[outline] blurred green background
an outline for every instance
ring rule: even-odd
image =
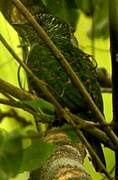
[[[3,46],[0,42],[0,78],[1,78],[17,86],[18,86],[17,73],[18,64],[14,61],[12,57],[8,52]],[[86,17],[82,12],[78,22],[77,27],[75,34],[76,37],[79,43],[79,47],[89,54],[93,53],[92,52],[92,41],[87,37],[86,33],[92,23],[90,18]],[[109,71],[107,72],[111,72],[110,54],[109,47],[109,38],[105,39],[95,39],[94,44],[95,60],[96,58],[99,67],[104,67]],[[0,31],[11,46],[16,51],[19,56],[22,56],[22,52],[20,48],[19,47],[19,40],[17,34],[9,25],[4,19],[2,15],[0,13],[0,27],[1,25]],[[112,98],[111,94],[109,94],[105,93],[104,95],[103,93],[104,105],[104,111],[106,119],[109,123],[112,119]],[[20,128],[17,122],[13,119],[3,119],[5,120],[0,123],[0,128],[4,128],[9,131],[14,130],[12,129]],[[101,180],[105,179],[106,180],[102,175],[95,172],[91,164],[87,158],[86,158],[85,162],[85,166],[87,170],[90,174],[94,180]],[[113,167],[114,165],[114,153],[110,150],[106,148],[103,147],[104,149],[107,162],[107,168],[109,172]],[[26,180],[28,176],[28,173],[23,173],[25,174],[20,175],[12,179],[21,180]],[[32,118],[28,113],[21,111],[19,112],[24,116],[29,117],[27,118]],[[9,107],[4,106],[0,104],[0,110],[7,110]],[[24,82],[25,78],[22,72],[22,76]]]

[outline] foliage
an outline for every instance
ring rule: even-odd
[[[29,171],[40,168],[47,160],[54,150],[54,145],[46,143],[46,142],[43,138],[39,138],[37,133],[34,132],[30,133],[31,138],[33,135],[34,139],[31,139],[31,141],[30,145],[26,148],[24,150],[23,145],[23,139],[29,139],[29,133],[24,134],[15,130],[16,131],[8,132],[4,130],[2,128],[0,131],[0,179],[3,180],[9,180],[10,177],[14,177],[15,176],[19,173],[26,171]]]
[[[103,38],[107,38],[108,36],[109,31],[108,28],[108,0],[86,0],[74,0],[70,2],[69,0],[59,0],[61,1],[55,0],[43,0],[48,7],[54,15],[58,16],[66,20],[72,25],[74,30],[76,29],[76,27],[80,13],[81,10],[85,15],[90,17],[92,19],[92,23],[87,32],[88,37],[92,39],[93,37],[98,38],[102,37]]]
[[[45,122],[52,123],[55,118],[55,109],[53,105],[47,101],[44,100],[40,98],[41,99],[29,101],[23,101],[24,103],[25,104],[29,106],[34,109],[37,113],[40,113],[40,117],[42,120],[43,118]]]
[[[8,133],[4,130],[0,130],[0,141],[1,139],[0,146],[0,166],[1,172],[0,177],[4,179],[4,178],[8,179],[8,178],[16,175],[17,174],[21,164],[22,158],[22,146],[20,134],[17,132]]]
[[[13,145],[12,147],[11,142],[11,140],[5,140],[5,143],[9,141],[8,145],[10,142],[10,147],[16,148],[20,154],[15,154],[18,156],[16,165],[12,168],[12,167],[13,166],[9,167],[9,162],[7,162],[11,158],[12,160],[13,156],[9,157],[9,153],[11,156],[11,151],[7,153],[6,155],[7,159],[5,159],[6,165],[5,164],[5,169],[1,170],[0,174],[3,179],[13,176],[14,176],[19,172],[21,172],[25,170],[32,170],[36,169],[42,165],[44,163],[54,150],[53,147],[44,142],[43,139],[38,140],[34,139],[36,140],[32,140],[32,145],[26,149],[24,150],[21,145],[21,147],[17,146],[16,142],[18,140],[13,140],[12,139]],[[108,37],[108,31],[106,31],[106,29],[108,30],[108,14],[107,10],[101,11],[101,2],[103,3],[103,7],[107,9],[106,5],[108,1],[92,1],[93,3],[94,4],[90,5],[90,1],[84,0],[83,1],[79,0],[74,0],[72,4],[71,4],[73,8],[72,9],[74,13],[72,14],[77,17],[78,16],[79,18],[79,13],[81,12],[77,10],[80,9],[88,16],[89,15],[93,20],[94,30],[93,27],[89,30],[88,35],[90,38],[97,37]],[[56,1],[51,1],[45,0],[45,2],[50,9],[54,14],[57,13],[56,15],[58,16],[65,17],[65,19],[71,23],[74,28],[76,27],[77,19],[76,19],[74,17],[75,21],[73,24],[72,19],[74,18],[69,16],[72,12],[70,9],[70,4],[66,0],[61,3],[61,6],[56,6]],[[25,101],[23,102],[35,111],[42,114],[43,117],[50,116],[50,120],[54,119],[54,111],[53,106],[44,102],[40,103],[40,102],[41,101],[38,100],[34,101]],[[16,137],[16,139],[18,138],[19,145],[20,144],[22,144],[22,135],[18,133],[18,135],[15,131]],[[3,133],[1,133],[1,140],[4,139],[9,139],[8,136],[11,137],[12,135],[5,132],[6,135],[7,133],[7,138],[4,137]],[[67,133],[72,139],[73,137],[73,133],[69,132],[68,134],[68,128],[65,130]],[[43,152],[43,149],[41,149],[41,145],[45,148],[46,152]],[[32,157],[31,152],[34,152],[34,159],[30,158]],[[53,5],[52,7],[50,2],[53,2],[54,8]],[[10,171],[7,173],[3,172],[5,171],[7,172],[6,169]],[[5,146],[1,145],[4,147],[5,153],[6,153]],[[39,149],[37,151],[37,145]],[[34,167],[33,164],[37,164]],[[40,153],[38,155],[38,152],[42,152]],[[35,157],[39,159],[36,160]],[[101,22],[101,18],[102,16],[102,20]],[[5,144],[3,143],[1,142],[1,144]],[[2,160],[2,164],[3,166],[3,162]],[[63,14],[66,13],[66,15]],[[101,16],[98,15],[101,14]],[[90,8],[92,7],[93,9]],[[41,104],[44,103],[43,105]],[[76,139],[75,137],[74,140]],[[14,163],[14,158],[13,161]],[[22,161],[22,166],[21,164]]]
[[[21,165],[20,171],[22,172],[26,171],[30,171],[38,169],[46,162],[47,162],[47,160],[50,156],[54,150],[55,145],[46,143],[44,139],[35,139],[33,140],[32,141],[31,146],[25,149],[24,148],[23,154],[22,167]]]

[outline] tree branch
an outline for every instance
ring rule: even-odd
[[[39,179],[41,180],[46,179],[82,179],[91,180],[91,178],[84,168],[83,165],[84,159],[86,154],[85,151],[83,144],[81,142],[79,143],[73,143],[68,137],[65,132],[57,128],[52,128],[52,129],[48,131],[45,138],[48,143],[51,143],[56,144],[56,148],[54,152],[50,158],[48,160],[41,168],[37,170],[32,172],[30,175],[30,180]]]
[[[15,107],[20,108],[40,118],[43,123],[48,123],[47,119],[43,118],[42,117],[41,115],[34,111],[23,103],[22,101],[36,100],[40,100],[40,98],[36,96],[29,93],[28,92],[18,88],[15,86],[1,79],[0,80],[0,91],[6,93],[4,94],[8,93],[8,97],[9,95],[13,97],[12,99],[7,100],[5,99],[0,99],[0,103]],[[95,136],[100,137],[102,143],[106,145],[106,146],[112,148],[110,149],[114,149],[110,141],[109,143],[109,138],[107,136],[103,131],[99,129],[101,125],[93,122],[87,121],[82,119],[77,116],[76,116],[71,113],[71,116],[73,116],[74,120],[79,126],[80,129],[85,129],[91,133]],[[14,97],[20,100],[22,100],[20,101],[15,101],[13,98],[15,98]],[[104,127],[109,126],[105,122]],[[92,132],[91,130],[92,127]],[[102,127],[103,129],[103,126]]]
[[[116,125],[114,129],[114,130],[118,136],[118,75],[117,77],[118,71],[118,20],[117,22],[118,16],[118,0],[113,0],[111,1],[109,0],[109,17],[110,33],[110,43],[111,53],[112,69],[112,74],[113,90],[113,121],[114,121]],[[118,148],[115,153],[115,162],[116,160],[115,169],[115,179],[118,180]]]
[[[96,105],[87,91],[84,87],[79,78],[73,70],[68,62],[57,48],[53,42],[51,40],[47,34],[43,29],[36,21],[29,11],[24,6],[19,0],[12,0],[12,1],[15,5],[25,17],[31,24],[32,26],[42,38],[47,45],[52,51],[55,56],[59,61],[62,66],[67,74],[68,74],[72,81],[79,90],[86,101],[87,104],[89,104],[90,109],[94,112],[98,120],[101,124],[105,122],[104,116],[102,114]],[[105,130],[107,134],[112,140],[117,147],[118,147],[118,138],[109,126]],[[53,103],[55,101],[55,102],[57,108],[57,105],[60,110],[59,104],[56,102],[50,93],[50,95],[48,91],[48,96],[50,96],[50,98],[53,99]],[[46,86],[45,85],[45,88],[43,88],[47,95],[47,91]],[[37,81],[35,77],[32,79],[35,79]]]
[[[116,146],[115,148],[112,142],[109,138],[104,131],[103,131],[106,126],[110,126],[110,124],[106,124],[105,122],[104,126],[100,126],[100,124],[87,121],[83,119],[76,115],[74,115],[70,112],[68,110],[69,115],[73,118],[74,122],[76,122],[78,129],[84,129],[82,130],[87,131],[94,136],[99,139],[101,143],[102,143],[106,146],[112,149],[116,149]],[[102,130],[100,129],[101,127],[102,129]]]
[[[83,135],[81,131],[76,130],[75,125],[74,123],[73,125],[73,120],[68,114],[65,109],[64,110],[61,106],[52,94],[51,94],[46,85],[48,85],[42,81],[35,76],[32,72],[27,66],[27,65],[22,62],[22,61],[13,50],[4,39],[2,36],[3,35],[0,35],[0,39],[5,46],[17,61],[25,70],[36,83],[37,85],[49,100],[55,105],[56,109],[69,124],[71,124],[77,134],[82,142],[84,143],[91,155],[95,158],[98,163],[98,164],[106,175],[108,178],[109,176],[109,175],[105,168],[100,159],[94,151],[94,150]],[[110,177],[109,179],[111,179]]]
[[[17,108],[23,109],[25,111],[29,112],[31,114],[37,116],[35,115],[39,116],[38,115],[35,111],[31,110],[28,106],[20,101],[18,101],[12,100],[12,101],[0,98],[0,103],[6,105],[11,106]]]
[[[13,97],[14,97],[20,100],[33,100],[38,99],[38,97],[29,93],[28,92],[18,88],[17,87],[13,85],[8,82],[5,81],[0,78],[0,92],[4,94],[5,93],[7,93]]]
[[[47,45],[52,51],[55,56],[59,61],[62,66],[77,88],[78,88],[85,99],[88,105],[89,102],[89,106],[92,110],[97,115],[98,119],[102,122],[106,121],[105,120],[103,116],[97,107],[87,91],[84,87],[79,78],[73,70],[68,62],[52,41],[47,34],[40,25],[31,14],[19,0],[12,0],[15,5],[25,17],[28,21],[29,22],[30,22],[32,26],[41,37]]]
[[[47,85],[42,81],[37,78],[30,70],[18,57],[18,56],[15,55],[15,57],[21,65],[26,71],[34,80],[37,84],[38,86],[50,100],[50,101],[54,103],[57,109],[61,112],[63,116],[67,121],[73,125],[75,125],[71,122],[73,122],[71,117],[69,116],[68,115],[66,112],[56,100],[48,90]],[[86,144],[86,142],[85,137],[84,139],[82,134],[81,136],[81,131],[77,134],[80,134],[80,137],[82,141]],[[100,164],[100,160],[98,160],[100,158],[97,158],[98,161],[98,164]],[[112,133],[112,137],[113,136],[115,140],[113,141],[116,141],[117,143],[117,141],[113,135]],[[95,158],[96,158],[95,155],[95,153],[93,153]],[[12,55],[14,54],[12,50],[11,53],[12,51]],[[90,145],[88,147],[90,150]],[[9,49],[8,47],[7,45],[7,49]],[[106,174],[106,169],[105,172]]]
[[[82,139],[85,144],[86,144],[86,148],[89,149],[89,153],[93,156],[91,157],[95,157],[93,158],[96,159],[99,165],[102,169],[104,172],[106,176],[109,180],[113,180],[113,179],[109,173],[108,173],[106,169],[102,163],[100,159],[97,155],[93,149],[93,147],[92,149],[89,143],[88,143],[85,137],[81,131],[77,129],[76,124],[75,125],[73,121],[72,126],[73,124],[73,128],[78,135],[80,139]]]

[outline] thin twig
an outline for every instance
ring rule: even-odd
[[[31,24],[33,27],[45,42],[50,49],[51,49],[53,53],[59,61],[67,74],[68,74],[72,81],[79,90],[86,101],[90,108],[95,114],[98,120],[101,124],[105,122],[104,116],[103,115],[98,108],[91,97],[87,91],[84,87],[79,78],[73,70],[68,62],[64,57],[60,51],[59,51],[55,45],[51,40],[47,34],[40,25],[39,25],[35,19],[23,4],[18,0],[12,0],[12,1],[15,5],[26,18]],[[107,127],[105,130],[108,135],[112,140],[114,144],[118,146],[118,138],[115,133],[114,133],[110,127]],[[47,93],[47,89],[46,86],[43,86],[43,88],[46,94],[52,99],[53,99],[53,102],[55,102],[57,108],[58,107],[60,109],[59,105],[52,96],[49,92]],[[39,82],[38,79],[32,74],[33,79],[35,79],[35,81]],[[30,70],[26,71],[27,73]],[[43,85],[41,81],[40,82]],[[24,69],[26,70],[26,68]]]
[[[26,106],[27,105],[21,102],[22,101],[17,101],[13,100],[11,101],[6,99],[0,98],[0,104],[2,104],[14,107],[16,108],[16,107],[24,110],[25,111],[26,111],[33,115],[37,115],[37,113],[29,108],[30,107]]]
[[[9,45],[6,41],[2,36],[0,33],[0,39],[1,41],[7,49],[12,55],[15,59],[24,69],[28,75],[32,78],[39,88],[43,93],[47,98],[48,96],[49,101],[51,101],[55,106],[58,112],[59,110],[60,112],[65,118],[66,120],[66,116],[65,114],[67,113],[64,113],[64,109],[62,108],[61,107],[61,106],[57,101],[53,95],[52,95],[48,89],[48,84],[41,80],[36,76],[35,75],[28,67],[18,56],[14,51]]]
[[[82,130],[87,131],[94,136],[100,140],[101,142],[102,143],[106,146],[112,149],[115,149],[116,147],[115,148],[112,142],[103,130],[100,129],[101,125],[100,127],[100,124],[92,122],[87,121],[83,119],[76,115],[74,115],[70,112],[68,112],[71,117],[73,118],[74,122],[76,122],[77,126],[79,129],[84,129]],[[105,123],[103,127],[101,128],[103,129],[107,126],[108,126],[110,125]]]
[[[86,144],[86,148],[91,151],[89,151],[90,155],[92,152],[92,158],[93,156],[95,160],[96,159],[99,166],[102,167],[103,170],[105,174],[108,179],[113,180],[113,179],[109,173],[107,171],[105,167],[98,156],[97,155],[93,149],[94,148],[91,148],[90,144],[88,142],[80,129],[78,129],[76,125],[72,120],[71,124],[73,128],[82,141]]]
[[[112,81],[113,87],[112,91],[113,107],[113,121],[115,122],[116,126],[114,129],[114,130],[118,136],[118,75],[117,77],[118,71],[118,20],[117,22],[118,16],[118,0],[114,0],[110,1],[111,0],[107,1],[109,2],[109,25],[110,41],[110,49],[111,55],[112,71]],[[118,148],[115,152],[115,180],[118,180]]]
[[[6,98],[10,100],[14,100],[14,98],[9,94],[3,90],[2,91],[0,87],[0,93],[6,97]]]
[[[52,41],[47,34],[40,25],[31,14],[19,0],[12,0],[15,5],[21,12],[25,17],[31,24],[35,30],[36,30],[39,35],[44,41],[47,45],[52,51],[53,53],[60,62],[60,63],[64,69],[71,79],[72,81],[79,90],[85,99],[88,105],[89,102],[89,107],[93,110],[102,124],[105,120],[102,114],[99,110],[97,106],[96,106],[94,102],[87,91],[84,87],[79,78],[73,70],[72,68],[61,52],[58,50],[56,46]]]
[[[108,139],[107,135],[101,130],[98,128],[100,128],[100,124],[92,122],[87,121],[82,119],[77,116],[72,115],[75,121],[79,126],[79,128],[83,129],[87,129],[90,132],[95,136],[97,135],[98,139],[100,137],[102,143],[105,144],[112,149],[114,149],[113,146]],[[0,80],[0,91],[3,91],[6,95],[6,93],[10,93],[7,95],[11,95],[16,98],[22,101],[23,100],[36,100],[41,99],[27,92],[22,90],[11,84],[1,79]],[[2,99],[1,102],[2,103],[9,105],[14,107],[21,108],[26,111],[27,111],[33,115],[37,116],[37,113],[26,107],[26,103],[24,107],[24,105],[23,102],[18,101],[13,101],[14,99],[8,99],[12,101],[7,101]],[[40,118],[42,122],[47,122],[47,120],[42,119],[41,115]],[[105,123],[105,125],[104,123],[105,129],[108,124]],[[38,117],[39,119],[39,114]],[[102,127],[104,130],[103,126]],[[92,127],[92,132],[91,130]]]
[[[18,88],[19,87],[17,87],[13,85],[8,82],[5,81],[0,78],[0,92],[4,94],[4,92],[7,93],[12,96],[20,100],[32,100],[37,99],[37,97],[29,93],[28,92]]]
[[[85,129],[91,133],[95,136],[96,136],[100,139],[103,144],[108,144],[106,145],[112,149],[114,149],[112,144],[109,142],[109,138],[107,136],[103,131],[98,128],[100,128],[100,124],[92,122],[87,121],[78,117],[79,116],[72,115],[74,119],[81,129],[85,130]],[[30,98],[34,100],[35,99],[35,95],[33,98],[33,95],[28,94],[28,93],[23,91],[14,86],[9,83],[4,81],[5,80],[0,80],[1,84],[2,84],[3,90],[6,90],[7,87],[9,87],[9,94],[12,89],[18,90],[16,91],[18,92],[14,94],[17,94],[17,98],[22,100],[22,96],[23,98],[23,100],[30,100]],[[38,116],[39,119],[39,115],[38,114],[27,107],[25,103],[25,106],[24,103],[19,101],[18,102],[16,101],[12,101],[15,99],[11,99],[11,102],[10,100],[0,99],[0,103],[12,106],[14,107],[21,108],[26,111],[32,114],[33,115]],[[42,117],[40,114],[40,118],[43,123],[48,123],[47,120],[42,119]],[[105,126],[109,125],[105,123],[104,126]],[[25,94],[25,92],[26,93],[26,97]],[[1,90],[1,85],[0,88]],[[19,97],[20,94],[20,99]],[[91,130],[92,127],[92,132]]]
[[[43,113],[45,114],[38,112],[37,112],[34,110],[32,108],[22,101],[8,100],[1,98],[0,99],[0,104],[2,104],[10,106],[17,108],[23,109],[23,110],[28,112],[33,115],[36,119],[37,120],[38,118],[38,122],[46,123],[50,123],[54,120],[51,118],[55,118],[54,117],[50,115]]]
[[[8,93],[8,98],[9,96],[9,95],[18,99],[22,101],[33,100],[39,100],[40,98],[27,92],[28,91],[23,91],[23,90],[18,88],[10,83],[7,82],[1,79],[0,80],[0,91],[5,93],[2,94],[4,94]],[[113,148],[108,139],[107,135],[101,130],[98,128],[101,128],[100,124],[93,122],[87,121],[77,116],[71,114],[74,119],[74,120],[79,126],[79,128],[84,129],[86,129],[94,135],[98,134],[97,135],[97,137],[102,137],[101,140],[103,144],[108,144],[108,148],[109,147],[113,149]],[[1,99],[1,103],[7,104],[8,105],[12,105],[14,107],[21,108],[25,110],[26,111],[30,112],[31,114],[36,116],[36,113],[32,111],[27,108],[25,103],[25,108],[23,102],[18,101],[14,101],[15,99],[11,98],[13,99],[8,99],[13,101],[7,101],[3,99]],[[109,125],[105,123],[102,127],[104,130],[104,126],[105,127]],[[42,122],[45,122],[43,118]],[[92,132],[91,130],[92,127]]]
[[[60,113],[64,118],[67,122],[73,126],[74,125],[74,129],[76,130],[75,128],[75,124],[74,123],[73,125],[73,120],[68,114],[65,109],[62,108],[62,107],[55,98],[50,92],[47,87],[46,85],[48,85],[41,80],[37,78],[27,66],[27,65],[22,62],[22,61],[17,55],[14,51],[8,44],[4,38],[3,38],[1,34],[0,35],[0,39],[4,45],[16,60],[25,70],[36,83],[37,85],[44,94],[55,106],[58,112],[60,112]],[[77,133],[79,136],[80,140],[84,143],[91,155],[93,155],[96,160],[98,163],[98,164],[104,172],[107,177],[110,177],[104,166],[101,161],[100,159],[94,151],[94,150],[83,135],[84,134],[80,134],[83,132],[77,130]],[[110,179],[112,178],[108,178]]]

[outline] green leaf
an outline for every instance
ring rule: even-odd
[[[0,129],[0,148],[2,146],[5,140],[8,136],[7,130],[6,132],[4,129]]]
[[[55,146],[53,144],[49,144],[42,139],[35,139],[34,141],[33,139],[31,146],[24,150],[23,153],[23,158],[22,165],[20,170],[21,172],[26,171],[30,171],[35,170],[39,168],[45,163],[46,163],[46,162],[50,156],[51,156],[55,149]]]
[[[93,1],[87,0],[78,0],[80,1],[76,0],[75,1],[79,9],[80,8],[86,15],[90,15],[89,16],[93,14]]]
[[[47,122],[52,122],[55,118],[55,110],[54,106],[50,103],[40,98],[41,99],[29,101],[25,101],[23,102],[32,108],[37,112],[40,113],[40,117],[43,121],[44,123]]]
[[[80,142],[79,138],[75,132],[73,131],[75,130],[72,130],[71,126],[67,124],[66,124],[62,126],[62,129],[68,136],[73,142]]]
[[[45,112],[43,113],[54,115],[55,111],[55,109],[53,105],[51,103],[40,98],[38,100],[26,101],[24,101],[24,103],[30,106],[35,110],[38,112]]]
[[[5,172],[2,170],[0,170],[0,180],[9,180],[9,178],[6,173],[7,172]]]
[[[19,132],[15,131],[9,133],[4,130],[1,130],[0,133],[0,137],[2,137],[2,140],[0,144],[0,165],[1,173],[3,173],[4,176],[4,174],[3,172],[7,173],[6,174],[6,176],[11,177],[16,176],[14,175],[18,174],[22,159],[22,140],[21,136]]]
[[[68,22],[70,24],[71,24],[72,27],[74,31],[75,31],[77,23],[77,21],[79,17],[79,11],[77,9],[77,5],[75,1],[76,0],[69,1],[71,0],[43,0],[44,4],[48,7],[50,11],[54,16],[59,17],[64,20]]]

